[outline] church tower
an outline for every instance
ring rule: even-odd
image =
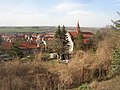
[[[76,30],[77,33],[80,33],[80,30],[79,21],[78,19]]]

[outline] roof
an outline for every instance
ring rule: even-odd
[[[30,49],[34,49],[38,48],[37,45],[27,42],[21,42],[21,45],[19,46],[24,47]]]
[[[76,32],[69,32],[72,37],[75,38],[77,37],[78,33]]]
[[[10,42],[2,42],[1,45],[2,45],[2,49],[9,50],[10,50],[13,44]]]
[[[88,37],[86,38],[93,37],[93,33],[89,32],[82,32],[80,33],[84,36],[82,37]],[[72,37],[75,38],[77,37],[78,33],[76,32],[69,32]]]
[[[92,37],[93,37],[93,33],[89,32],[81,32],[84,38],[85,37],[89,37],[87,38]]]
[[[84,38],[85,38],[87,39],[83,39],[83,43],[85,44],[89,44],[90,42],[89,38],[92,37],[93,37],[93,33],[89,32],[81,32],[81,34],[82,34]],[[78,33],[76,32],[69,32],[72,38],[73,39],[77,37]]]

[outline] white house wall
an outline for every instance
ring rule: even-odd
[[[69,32],[66,33],[67,37],[68,41],[69,41],[68,46],[69,44],[69,53],[72,53],[73,52],[74,44],[72,40],[71,35],[70,36]]]

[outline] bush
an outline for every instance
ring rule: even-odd
[[[58,74],[51,72],[43,65],[40,63],[36,61],[37,62],[25,63],[21,63],[18,61],[11,61],[13,62],[0,63],[0,90],[56,90],[58,88],[59,78]]]
[[[46,61],[50,59],[50,55],[48,54],[43,54],[41,57],[42,62],[43,61]]]
[[[85,84],[83,84],[76,90],[90,90],[89,86],[86,82]]]
[[[113,49],[112,58],[111,68],[113,76],[115,74],[120,74],[120,47]]]

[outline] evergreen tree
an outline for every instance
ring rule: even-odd
[[[65,28],[64,24],[62,28],[60,28],[60,25],[59,25],[57,30],[55,34],[55,40],[56,38],[55,42],[56,41],[55,45],[56,44],[54,48],[56,52],[57,52],[59,56],[68,52],[68,44],[67,46],[68,42],[66,34],[67,32],[65,29]],[[55,49],[55,47],[56,47],[56,48]]]
[[[0,46],[3,41],[1,35],[0,38]]]
[[[83,47],[83,35],[80,33],[79,32],[75,40],[75,49],[78,50],[82,49]]]
[[[115,30],[120,30],[120,20],[113,21],[112,19],[113,25],[114,23],[113,28]],[[120,12],[117,12],[119,16],[120,16]]]
[[[68,32],[65,30],[65,26],[63,25],[61,32],[61,37],[63,38],[61,38],[63,42],[63,45],[67,45],[68,42],[66,34]]]
[[[55,33],[55,38],[57,38],[61,39],[61,33],[62,35],[60,26],[59,24],[57,31]]]
[[[22,57],[23,55],[23,54],[20,50],[19,45],[20,47],[20,42],[22,41],[15,41],[12,46],[11,48],[12,48],[9,52],[10,55],[14,57]]]

